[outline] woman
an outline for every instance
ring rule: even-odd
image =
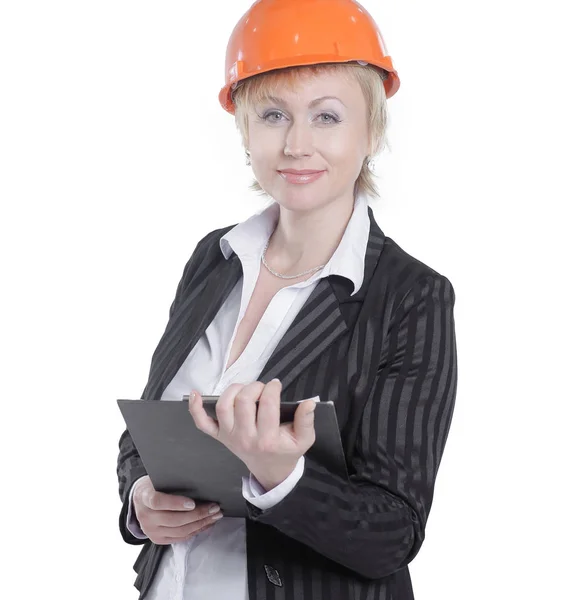
[[[127,543],[144,545],[135,565],[140,598],[292,599],[305,598],[414,598],[408,567],[422,545],[437,472],[450,426],[456,394],[457,368],[453,310],[455,296],[451,281],[404,251],[378,227],[367,199],[377,195],[369,163],[385,144],[386,100],[398,90],[399,79],[386,52],[380,32],[369,14],[353,0],[260,0],[241,18],[229,41],[226,62],[226,83],[219,96],[222,106],[234,116],[256,179],[253,188],[270,195],[274,202],[244,222],[210,232],[199,242],[183,272],[165,331],[153,356],[144,399],[172,400],[189,393],[190,412],[197,427],[222,442],[246,464],[250,475],[242,482],[248,513],[244,520],[210,515],[208,504],[154,490],[127,430],[121,435],[118,468],[121,501],[120,530]],[[334,475],[305,455],[314,441],[314,401],[301,403],[292,425],[279,426],[279,402],[317,397],[335,402],[349,473],[348,479]],[[200,405],[199,393],[219,395],[216,420],[210,419]]]

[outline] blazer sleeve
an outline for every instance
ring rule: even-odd
[[[246,501],[249,519],[272,526],[284,534],[306,545],[319,553],[369,579],[385,578],[410,563],[417,554],[424,540],[426,523],[432,502],[435,480],[450,427],[455,402],[457,379],[457,357],[453,311],[455,300],[453,287],[447,278],[437,273],[422,277],[414,283],[388,321],[388,329],[381,342],[381,358],[363,413],[352,456],[352,468],[348,478],[336,475],[306,456],[304,474],[290,494],[272,508],[264,511]]]
[[[146,470],[129,432],[126,428],[119,439],[119,452],[117,462],[118,490],[122,504],[119,520],[119,527],[122,537],[126,543],[135,545],[144,544],[149,539],[135,537],[127,527],[127,518],[129,511],[130,492],[133,485],[139,478],[147,474]],[[175,296],[169,311],[169,321],[172,317],[183,296],[183,293],[195,270],[203,254],[205,242],[216,230],[206,235],[197,245],[183,270],[182,276],[178,284]],[[151,372],[155,358],[153,357],[150,372]],[[169,322],[164,330],[167,332]],[[144,393],[140,396],[143,400]]]

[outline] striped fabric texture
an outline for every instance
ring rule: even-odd
[[[371,225],[366,253],[364,279],[361,289],[351,297],[352,282],[338,274],[321,278],[257,379],[265,383],[276,377],[282,381],[281,400],[292,401],[314,396],[334,401],[349,471],[348,479],[334,474],[305,456],[305,472],[291,494],[266,512],[247,502],[247,557],[249,600],[415,600],[408,566],[421,547],[432,502],[435,480],[451,424],[457,389],[457,356],[453,310],[456,296],[449,280],[406,252],[382,232],[368,206]],[[212,231],[199,242],[184,269],[170,311],[168,323],[152,357],[148,381],[140,398],[158,400],[243,273],[235,252],[226,261],[219,246],[219,238],[235,225]],[[145,598],[165,547],[133,536],[125,527],[130,487],[146,471],[127,429],[120,437],[117,470],[122,506],[118,524],[125,543],[143,546],[134,566],[139,600]]]

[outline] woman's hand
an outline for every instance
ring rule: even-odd
[[[293,423],[280,424],[280,395],[282,384],[277,378],[266,384],[258,381],[247,384],[231,384],[218,399],[216,406],[217,421],[208,416],[202,404],[201,395],[195,389],[191,392],[189,400],[189,410],[198,429],[218,440],[245,463],[249,470],[267,491],[275,487],[289,476],[296,466],[298,461],[315,442],[314,415],[316,401],[302,402],[296,410]]]
[[[219,512],[209,515],[209,509],[214,505],[210,503],[196,503],[195,508],[186,508],[184,503],[192,501],[187,497],[159,492],[154,489],[149,476],[145,476],[135,484],[133,492],[133,503],[136,516],[143,531],[153,543],[164,545],[186,541],[212,526],[223,514]]]

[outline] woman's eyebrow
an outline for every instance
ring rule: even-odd
[[[340,98],[333,96],[325,96],[314,99],[310,102],[308,106],[310,108],[319,104],[325,100],[329,99],[333,99],[337,100],[346,107]],[[268,96],[263,100],[266,102],[271,102],[282,105],[287,106],[287,102],[283,99],[278,97],[272,96]]]

